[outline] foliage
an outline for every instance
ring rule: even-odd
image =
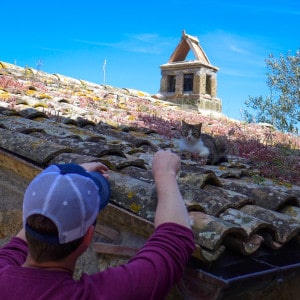
[[[293,56],[290,51],[286,55],[280,54],[279,58],[275,58],[271,53],[268,59],[266,59],[267,71],[267,85],[270,91],[270,95],[265,98],[261,96],[257,97],[250,97],[245,103],[248,108],[252,108],[257,113],[254,117],[247,111],[245,111],[245,117],[247,121],[251,123],[255,118],[255,121],[269,123],[280,130],[286,132],[291,132],[298,133],[298,127],[300,123],[300,70],[299,66],[300,60],[300,50],[299,48]]]
[[[25,86],[16,79],[12,76],[5,75],[1,75],[0,78],[0,88],[3,89],[8,90],[12,90],[13,92],[23,90]]]
[[[133,95],[124,90],[110,87],[79,85],[65,81],[61,81],[58,87],[55,82],[48,80],[47,76],[40,73],[30,80],[23,80],[23,73],[20,77],[7,74],[0,76],[0,105],[11,109],[18,110],[20,104],[25,102],[46,113],[49,117],[59,121],[66,115],[71,115],[73,119],[79,116],[97,123],[105,123],[114,126],[128,125],[133,127],[150,129],[152,135],[153,131],[161,138],[171,142],[179,137],[179,132],[181,120],[187,120],[192,123],[203,123],[203,132],[216,136],[227,137],[230,154],[246,158],[254,171],[253,180],[259,184],[264,184],[264,178],[270,178],[281,183],[292,183],[300,186],[300,138],[294,134],[279,131],[274,128],[265,124],[247,123],[233,120],[221,115],[214,116],[206,111],[197,111],[185,110],[173,104],[150,97],[144,97]],[[61,103],[66,104],[62,110],[57,110]],[[50,97],[37,97],[44,94]]]
[[[254,168],[259,170],[260,174],[255,177],[256,181],[263,181],[262,178],[269,178],[282,183],[286,183],[288,182],[293,184],[300,185],[300,179],[299,175],[300,173],[299,150],[293,149],[287,144],[282,144],[270,145],[264,144],[254,138],[248,138],[243,137],[234,141],[235,147],[238,147],[238,154],[242,157],[248,158]]]

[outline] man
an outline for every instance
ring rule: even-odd
[[[160,150],[154,154],[152,165],[152,173],[156,184],[158,200],[154,223],[155,231],[138,253],[126,264],[90,275],[85,274],[78,280],[74,280],[72,276],[75,268],[76,261],[91,243],[93,235],[95,222],[99,209],[103,209],[109,199],[108,168],[100,163],[88,163],[80,165],[54,165],[47,168],[36,177],[29,185],[24,195],[23,214],[24,228],[6,245],[0,251],[0,283],[1,299],[105,299],[140,300],[152,299],[157,300],[164,299],[181,276],[194,248],[193,234],[190,227],[188,214],[177,184],[176,175],[180,167],[180,160],[177,155],[168,151]]]

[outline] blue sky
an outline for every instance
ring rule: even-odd
[[[78,1],[29,1],[2,1],[1,6],[1,17],[2,29],[0,39],[0,61],[15,63],[19,66],[37,68],[38,61],[42,61],[41,70],[50,73],[56,73],[101,84],[104,80],[103,65],[106,58],[105,77],[106,84],[122,88],[132,88],[153,94],[158,93],[161,75],[159,66],[166,63],[179,42],[183,31],[198,38],[212,65],[220,68],[217,74],[218,86],[218,97],[222,99],[224,114],[231,118],[242,119],[242,111],[245,107],[244,102],[251,96],[266,96],[269,92],[266,83],[266,69],[265,60],[270,53],[278,56],[290,50],[294,53],[300,47],[300,0],[294,0],[259,0],[204,0],[197,0],[107,1],[92,0]]]

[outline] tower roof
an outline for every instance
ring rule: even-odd
[[[181,39],[179,43],[169,59],[168,63],[172,63],[176,62],[183,61],[185,60],[190,50],[192,50],[196,60],[206,65],[211,65],[211,64],[206,54],[200,45],[198,38],[190,35],[186,34],[185,30],[183,30]]]

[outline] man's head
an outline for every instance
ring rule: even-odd
[[[73,164],[65,164],[63,165],[52,165],[40,173],[29,185],[24,195],[23,210],[23,222],[30,250],[39,245],[41,249],[45,247],[50,249],[69,248],[68,245],[77,248],[82,238],[88,230],[95,222],[100,209],[106,206],[109,200],[110,194],[110,188],[106,179],[99,173],[90,173],[84,170],[81,166]],[[40,257],[43,253],[37,253],[35,257]]]

